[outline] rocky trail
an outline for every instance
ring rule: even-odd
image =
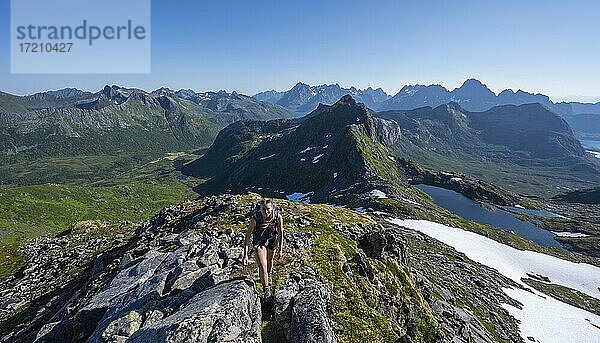
[[[492,270],[469,260],[452,249],[411,230],[393,227],[377,216],[322,204],[304,204],[278,200],[285,220],[285,246],[283,258],[275,262],[273,297],[263,300],[255,263],[245,267],[241,261],[247,215],[258,194],[209,196],[167,208],[147,222],[107,228],[98,223],[84,223],[57,237],[40,238],[23,248],[25,267],[17,274],[0,281],[0,342],[348,342],[371,341],[400,342],[468,342],[521,341],[515,321],[499,304],[515,302],[504,294],[499,287],[517,286]]]

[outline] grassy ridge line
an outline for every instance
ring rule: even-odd
[[[18,248],[29,240],[44,234],[53,234],[61,231],[75,223],[86,220],[99,220],[114,224],[124,221],[138,222],[150,218],[154,213],[163,208],[197,196],[191,189],[199,180],[192,178],[180,181],[177,177],[181,174],[173,166],[178,163],[184,163],[196,156],[183,152],[173,152],[161,156],[124,154],[116,156],[82,156],[70,158],[55,158],[43,159],[25,164],[0,166],[0,173],[20,170],[24,171],[24,176],[37,175],[42,184],[0,187],[0,278],[11,274],[20,268],[22,261]],[[68,181],[69,184],[47,183]],[[77,179],[71,179],[71,175],[77,175]],[[27,172],[30,164],[34,169]]]
[[[195,193],[186,185],[174,183],[159,184],[136,184],[105,187],[85,187],[73,185],[63,185],[51,184],[14,187],[0,190],[0,277],[4,277],[13,273],[20,268],[22,261],[18,248],[29,240],[44,234],[52,234],[63,230],[74,223],[85,220],[100,220],[115,223],[125,220],[135,222],[146,220],[163,207],[178,203],[183,200],[195,197]]]
[[[150,161],[160,157],[159,153],[138,154],[123,153],[115,155],[86,155],[71,157],[51,157],[19,161],[9,164],[0,164],[0,179],[2,184],[21,185],[52,183],[85,184],[113,177],[144,165]]]

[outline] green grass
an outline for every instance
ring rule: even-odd
[[[308,261],[332,290],[332,304],[333,320],[344,328],[338,335],[340,342],[396,342],[399,338],[397,332],[400,328],[391,319],[386,317],[377,309],[379,300],[373,288],[366,279],[356,273],[351,277],[342,270],[342,266],[353,258],[358,252],[356,242],[345,237],[334,229],[336,222],[344,226],[360,224],[374,224],[370,217],[351,210],[319,204],[301,204],[282,201],[282,208],[314,220],[311,225],[302,229],[311,231],[316,238]],[[407,303],[415,317],[416,331],[415,336],[421,341],[433,341],[438,334],[438,328],[428,305],[423,299],[404,267],[398,266],[395,262],[388,259],[386,263],[370,260],[379,278],[385,281],[391,287],[390,294],[395,300]]]
[[[43,158],[28,162],[24,161],[13,164],[0,165],[0,175],[10,175],[9,181],[30,183],[26,185],[4,185],[0,190],[0,277],[12,274],[22,265],[22,259],[17,248],[33,238],[59,232],[80,221],[97,220],[113,223],[124,221],[137,222],[148,219],[162,208],[198,196],[191,190],[200,180],[192,178],[180,181],[177,177],[181,174],[174,168],[198,156],[184,152],[176,152],[158,155],[148,154],[124,154],[112,156],[105,155]],[[111,235],[110,231],[103,234]],[[50,181],[58,183],[46,183]]]
[[[475,178],[480,179],[518,194],[523,194],[539,196],[544,198],[553,196],[564,192],[568,189],[591,188],[597,184],[598,177],[592,174],[572,171],[565,167],[565,162],[561,166],[561,161],[556,161],[555,166],[546,166],[551,161],[545,160],[535,160],[531,162],[533,167],[520,165],[509,160],[505,161],[494,161],[474,158],[465,154],[457,153],[446,155],[424,149],[416,148],[412,150],[405,151],[400,155],[417,163],[421,166],[433,170],[439,170],[468,175]]]
[[[157,184],[136,184],[102,187],[93,187],[51,184],[13,187],[0,190],[0,279],[17,271],[22,264],[22,258],[18,250],[19,246],[27,243],[30,239],[44,235],[57,233],[77,222],[88,220],[99,220],[114,223],[127,220],[137,222],[148,219],[163,207],[178,203],[186,199],[196,197],[190,188],[182,184],[173,183]]]
[[[543,282],[529,278],[522,278],[522,281],[530,286],[563,302],[590,312],[600,315],[600,300],[599,300],[579,291],[563,286],[555,284]]]
[[[88,187],[84,186],[51,184],[13,187],[0,190],[0,229],[3,233],[2,242],[13,242],[28,238],[35,232],[52,232],[63,229],[76,222],[84,220],[103,220],[111,222],[116,222],[126,220],[135,222],[148,218],[161,208],[193,196],[188,187],[176,184],[135,184],[106,187]]]
[[[136,181],[163,181],[168,178],[175,180],[179,173],[174,169],[174,164],[182,164],[194,159],[199,156],[187,152],[169,153],[122,153],[114,155],[85,155],[70,157],[49,157],[30,160],[26,159],[20,159],[7,163],[0,163],[0,179],[3,185],[27,185],[49,183],[55,183],[105,185],[124,184]]]

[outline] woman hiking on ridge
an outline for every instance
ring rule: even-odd
[[[271,274],[273,266],[273,259],[276,254],[278,260],[282,256],[283,235],[283,219],[277,207],[275,207],[271,199],[264,198],[259,201],[254,210],[245,237],[243,261],[244,266],[248,264],[248,253],[254,251],[254,257],[259,269],[260,280],[263,287],[265,298],[271,297]],[[252,244],[250,247],[250,239],[252,236]]]

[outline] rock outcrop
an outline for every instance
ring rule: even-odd
[[[498,305],[499,286],[484,279],[487,272],[483,266],[467,267],[480,281],[482,289],[462,297],[469,299],[489,293],[495,296],[484,309],[496,315],[488,323],[498,331],[492,334],[472,311],[459,305],[455,290],[440,287],[433,268],[449,262],[440,257],[433,266],[412,262],[410,247],[423,238],[385,225],[376,217],[343,208],[278,201],[285,219],[286,237],[284,257],[274,265],[274,296],[264,301],[255,266],[242,265],[242,247],[248,212],[258,197],[255,193],[237,196],[227,195],[208,197],[164,209],[149,221],[138,225],[134,232],[123,236],[120,241],[108,236],[119,230],[90,235],[91,226],[82,233],[68,232],[59,237],[41,239],[23,247],[25,267],[21,272],[0,282],[4,300],[1,307],[0,342],[301,342],[342,342],[360,339],[407,342],[428,341],[459,342],[493,342],[498,337],[519,341],[518,334],[512,333],[516,326]],[[57,250],[64,252],[56,263],[44,263],[57,254]],[[444,278],[457,277],[451,267]],[[76,247],[62,242],[80,242]]]

